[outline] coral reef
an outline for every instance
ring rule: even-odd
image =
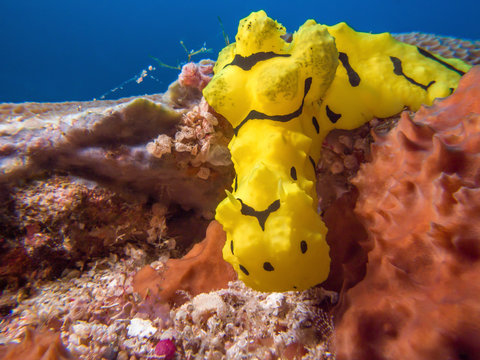
[[[221,226],[218,222],[212,221],[206,231],[206,238],[201,242],[195,245],[185,256],[180,259],[170,259],[166,262],[165,267],[161,274],[157,273],[151,266],[147,266],[142,269],[135,275],[133,285],[135,290],[144,297],[155,297],[162,302],[168,302],[179,305],[185,302],[190,296],[194,296],[206,292],[227,287],[229,281],[235,280],[236,276],[231,265],[223,260],[221,254],[221,250],[225,242],[225,234]]]
[[[324,305],[335,301],[335,294],[317,288],[302,292],[276,293],[272,294],[260,293],[247,288],[239,281],[231,282],[227,288],[193,297],[181,306],[168,307],[136,296],[132,286],[134,272],[144,263],[148,256],[143,249],[129,249],[130,256],[122,260],[112,254],[109,258],[94,261],[89,270],[75,276],[66,275],[57,281],[39,284],[36,292],[28,299],[24,299],[0,324],[0,344],[22,337],[24,326],[37,327],[44,325],[61,333],[62,340],[75,358],[84,359],[150,359],[175,346],[177,359],[222,359],[229,358],[298,359],[310,360],[331,359],[330,341],[333,330],[332,320],[328,314],[321,310]],[[168,349],[158,349],[157,344],[168,342]],[[156,267],[165,260],[151,265]]]
[[[460,59],[472,65],[480,65],[480,40],[473,41],[455,38],[415,32],[411,33],[393,34],[394,37],[398,40],[409,44],[423,48],[429,51],[447,58],[455,58]]]
[[[11,231],[2,228],[0,242],[0,289],[11,291],[40,279],[51,279],[60,276],[66,268],[81,270],[91,258],[107,256],[114,253],[122,255],[126,246],[148,249],[151,261],[166,252],[171,256],[178,257],[195,242],[203,238],[208,222],[191,212],[182,212],[175,208],[169,208],[160,203],[147,204],[143,201],[133,200],[127,201],[121,196],[93,184],[89,184],[67,176],[54,176],[50,179],[30,181],[22,187],[10,187],[10,205]],[[188,222],[188,232],[184,225]]]
[[[208,107],[202,106],[195,108],[201,101],[201,91],[192,87],[187,89],[176,82],[178,90],[187,92],[185,100],[189,105],[175,110],[172,104],[178,102],[174,92],[168,92],[164,95],[152,95],[141,98],[73,103],[51,104],[26,103],[22,104],[0,104],[0,184],[19,183],[29,179],[48,176],[53,172],[59,172],[96,182],[117,192],[137,198],[159,201],[165,204],[177,204],[186,209],[192,209],[210,219],[216,206],[233,177],[231,163],[226,160],[228,137],[228,123],[208,112]],[[183,147],[159,158],[149,144],[159,137],[174,139],[188,133],[194,134],[201,147]],[[197,94],[190,94],[188,89],[195,89]]]
[[[233,176],[233,171],[227,144],[232,132],[231,125],[211,110],[201,96],[201,88],[190,88],[193,92],[176,82],[177,89],[185,89],[188,108],[173,109],[171,104],[178,103],[175,92],[132,99],[54,104],[0,104],[0,199],[4,205],[0,210],[0,289],[14,290],[25,285],[27,290],[33,280],[57,278],[67,267],[81,269],[89,258],[121,252],[126,243],[150,249],[152,259],[166,249],[172,257],[181,256],[193,243],[202,239],[215,207]],[[208,80],[212,65],[211,61],[202,61],[198,66],[204,85]],[[16,303],[2,298],[0,302],[0,312],[6,312]],[[171,145],[166,155],[158,141]]]
[[[317,360],[334,358],[331,343],[334,330],[331,316],[324,312],[337,302],[337,295],[316,287],[307,291],[265,294],[253,291],[237,280],[231,266],[222,259],[221,250],[226,237],[218,223],[211,223],[204,241],[192,248],[202,238],[216,206],[234,175],[227,144],[234,135],[233,127],[202,98],[202,90],[210,80],[213,61],[187,64],[166,94],[116,100],[49,104],[0,104],[0,358],[142,360],[159,358],[200,359],[244,358]],[[402,358],[474,359],[478,357],[478,277],[478,206],[477,141],[468,131],[478,131],[478,105],[467,106],[466,97],[479,97],[476,82],[470,76],[452,97],[428,109],[422,109],[412,122],[405,113],[397,130],[389,137],[384,135],[396,125],[398,118],[374,120],[354,131],[334,130],[325,138],[317,171],[318,208],[329,230],[326,239],[330,247],[331,271],[324,287],[341,293],[337,313],[339,358],[379,359]],[[396,38],[447,57],[452,55],[478,65],[480,43],[454,40],[422,34],[398,34]],[[378,143],[373,150],[373,163],[363,168],[357,182],[361,195],[349,182],[363,162],[370,160],[371,129]],[[359,195],[358,209],[364,223],[360,223],[352,210]],[[407,207],[394,201],[406,192]],[[386,179],[393,166],[397,177]],[[404,151],[400,161],[391,160]],[[407,167],[407,174],[397,175]],[[384,188],[393,185],[389,194]]]
[[[75,357],[88,359],[95,358],[124,359],[127,354],[146,353],[151,350],[152,345],[142,337],[128,336],[129,326],[134,326],[138,318],[151,321],[151,326],[160,330],[171,324],[169,313],[170,309],[163,306],[158,306],[136,298],[131,285],[133,275],[138,267],[144,265],[148,256],[145,250],[126,246],[124,260],[115,255],[103,259],[94,261],[87,266],[88,270],[67,273],[57,281],[36,284],[36,289],[29,298],[20,300],[17,306],[4,318],[0,325],[2,343],[22,337],[23,329],[28,326],[34,328],[42,326],[61,332],[62,340]]]
[[[329,349],[329,341],[333,330],[331,318],[319,308],[323,302],[330,301],[331,294],[317,287],[304,292],[269,293],[260,293],[247,288],[239,281],[235,281],[229,288],[206,294],[199,295],[176,310],[173,319],[175,331],[164,335],[168,336],[175,335],[187,358],[218,359],[290,359],[319,360],[332,358]]]
[[[480,122],[480,67],[475,67],[463,77],[456,92],[446,99],[437,101],[433,106],[421,108],[412,119],[410,113],[404,112],[396,128],[387,135],[378,137],[373,147],[371,163],[363,165],[353,182],[359,188],[359,197],[355,211],[363,221],[369,233],[368,246],[373,249],[369,252],[365,278],[346,293],[336,332],[337,359],[479,359],[480,347],[477,340],[480,333],[479,275],[480,271],[480,231],[478,227],[480,208],[479,138]]]

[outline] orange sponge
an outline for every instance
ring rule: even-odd
[[[135,275],[133,285],[135,290],[144,297],[149,293],[160,298],[160,300],[178,305],[186,301],[186,296],[180,291],[184,291],[194,296],[198,294],[215,290],[226,287],[228,282],[236,279],[236,275],[231,265],[222,259],[222,249],[225,242],[225,233],[220,224],[216,221],[212,221],[208,227],[206,233],[206,238],[201,242],[197,244],[181,259],[171,259],[167,261],[167,269],[164,273],[160,274],[150,266],[146,266]]]

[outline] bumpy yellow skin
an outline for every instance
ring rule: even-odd
[[[291,43],[284,40],[285,28],[260,11],[241,20],[235,42],[222,50],[215,66],[215,75],[203,93],[209,104],[232,124],[236,133],[229,145],[236,174],[232,192],[217,206],[216,217],[228,235],[222,256],[233,265],[241,280],[254,289],[265,291],[303,290],[322,282],[327,278],[330,265],[329,248],[325,240],[327,230],[318,213],[315,186],[315,165],[320,157],[321,143],[328,132],[334,128],[350,129],[358,127],[373,117],[386,117],[394,115],[407,106],[416,111],[421,104],[431,104],[434,98],[448,95],[456,87],[462,72],[470,68],[459,60],[448,60],[423,54],[416,47],[397,42],[388,34],[373,35],[355,32],[344,23],[329,28],[309,19],[294,35]]]
[[[319,115],[322,123],[329,122],[326,106],[333,112],[342,115],[335,126],[344,129],[353,129],[369,121],[374,117],[385,118],[398,114],[406,107],[413,111],[417,111],[422,104],[431,105],[434,99],[449,96],[456,88],[461,75],[469,70],[471,66],[458,59],[447,59],[438,55],[434,55],[435,60],[421,53],[422,49],[395,40],[390,33],[374,34],[356,32],[345,23],[340,23],[336,25],[327,27],[330,34],[334,37],[339,54],[345,54],[351,67],[358,75],[360,80],[358,85],[352,87],[346,68],[343,63],[338,66],[334,81],[326,93]],[[395,62],[398,66],[399,61],[403,72],[411,81],[402,76],[395,73]]]

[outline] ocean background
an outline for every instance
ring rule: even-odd
[[[309,18],[328,25],[344,21],[358,31],[378,33],[385,32],[399,33],[417,31],[474,40],[480,39],[480,0],[450,1],[387,0],[383,1],[255,1],[251,0],[233,1],[229,0],[208,2],[145,0],[130,1],[126,0],[43,0],[0,0],[0,102],[23,102],[27,101],[48,102],[90,100],[103,98],[112,99],[128,96],[164,92],[178,74],[178,70],[161,67],[151,57],[157,58],[166,64],[176,66],[187,61],[187,53],[181,45],[180,40],[189,50],[198,50],[204,46],[212,51],[191,57],[196,61],[205,58],[216,59],[218,51],[226,45],[219,17],[226,33],[233,42],[239,20],[253,11],[264,9],[268,15],[283,24],[292,33]],[[135,81],[150,65],[154,67],[139,84]]]

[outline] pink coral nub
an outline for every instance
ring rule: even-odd
[[[201,91],[208,84],[211,79],[211,76],[213,72],[213,64],[207,63],[208,62],[203,63],[201,62],[198,64],[191,62],[184,65],[178,79],[179,83],[183,86],[193,87],[198,89]]]
[[[155,348],[155,355],[163,357],[166,360],[170,360],[174,358],[176,350],[176,347],[174,343],[173,339],[165,339],[159,341]]]

